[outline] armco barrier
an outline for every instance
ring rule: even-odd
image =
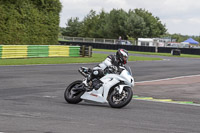
[[[69,46],[51,45],[0,45],[0,58],[4,58],[2,59],[9,58],[23,58],[40,57],[75,57],[79,57],[80,55],[80,46]]]
[[[65,56],[69,56],[69,47],[59,46],[60,47],[56,46],[49,46],[49,57]]]
[[[69,46],[69,56],[72,57],[79,57],[80,55],[80,46]]]
[[[95,43],[79,42],[73,42],[59,41],[59,45],[75,45],[84,46],[82,45],[88,46],[92,46],[92,48],[107,49],[111,49],[116,50],[120,48],[122,48],[133,51],[138,51],[151,52],[155,52],[155,47],[149,47],[139,46],[123,45],[111,44],[99,43]]]
[[[17,58],[26,58],[27,56],[27,46],[22,45],[16,46],[18,45],[3,45],[2,48],[2,54],[1,58],[14,58],[12,57]]]
[[[27,48],[28,46],[27,53],[27,57],[48,57],[49,55],[49,46],[47,45],[28,45]]]
[[[0,44],[0,59],[2,56],[2,46]]]
[[[82,45],[88,46],[92,46],[93,48],[104,49],[109,49],[116,50],[120,48],[123,48],[127,50],[133,51],[150,52],[155,52],[155,47],[142,46],[138,46],[122,45],[113,44],[97,43],[93,43],[81,42],[59,41],[59,44],[62,45],[75,45],[84,46]],[[181,50],[181,54],[189,54],[200,55],[200,49],[194,48],[177,48]],[[171,50],[176,48],[170,47],[158,47],[158,52],[161,53],[171,53]]]

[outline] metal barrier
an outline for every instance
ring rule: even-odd
[[[127,50],[134,51],[151,52],[155,52],[155,47],[142,46],[138,46],[132,45],[134,46],[128,45],[122,45],[112,44],[96,43],[79,42],[73,42],[67,41],[69,42],[63,41],[59,41],[59,44],[62,45],[70,45],[68,44],[83,46],[83,45],[88,46],[92,46],[93,48],[104,49],[109,49],[116,50],[120,48],[123,48]],[[180,49],[182,54],[189,54],[200,55],[200,49],[196,48],[178,48]],[[171,53],[171,50],[175,48],[172,47],[171,48],[169,47],[158,47],[158,53]]]
[[[111,39],[97,38],[90,38],[76,37],[61,36],[59,36],[59,39],[64,41],[77,42],[82,42],[95,43],[99,43],[112,44],[116,44],[118,40],[116,39]]]

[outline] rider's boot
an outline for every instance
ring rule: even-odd
[[[96,78],[92,79],[89,75],[84,82],[83,80],[83,82],[85,86],[87,92],[88,90],[88,92],[93,90],[93,89],[97,90],[102,86],[103,82],[99,79]]]
[[[87,79],[83,81],[84,87],[86,92],[87,91],[91,91],[92,90],[90,84],[87,80]]]
[[[86,91],[92,91],[93,90],[92,83],[92,79],[90,75],[88,75],[88,76],[83,82],[83,83],[85,87]]]

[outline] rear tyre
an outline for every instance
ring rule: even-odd
[[[132,89],[130,87],[126,86],[127,87],[124,87],[122,92],[120,95],[119,92],[115,89],[114,88],[108,97],[108,99],[109,105],[113,108],[121,108],[125,106],[131,101],[133,94]]]
[[[64,97],[67,102],[71,104],[76,104],[82,101],[82,99],[80,97],[83,95],[84,91],[74,91],[72,90],[76,88],[73,88],[77,85],[79,85],[83,82],[80,80],[76,80],[78,81],[75,81],[69,85],[66,89],[64,93]]]

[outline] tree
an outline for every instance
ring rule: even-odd
[[[127,19],[128,15],[123,9],[118,10],[114,9],[112,10],[111,10],[106,19],[106,28],[107,34],[108,34],[110,38],[118,38],[120,35],[123,39],[127,39],[127,32],[126,23],[125,23]]]
[[[94,30],[96,31],[94,33],[93,31],[93,36],[99,38],[109,38],[109,34],[108,36],[107,31],[109,29],[106,29],[106,25],[107,21],[108,13],[106,13],[103,9],[99,14],[98,16],[97,14],[97,19]]]
[[[145,37],[145,30],[146,32],[145,28],[146,28],[145,26],[145,22],[143,18],[134,13],[134,11],[130,10],[129,10],[127,19],[125,23],[127,32],[127,35],[130,37],[138,38],[141,37]]]
[[[78,36],[80,32],[81,22],[79,22],[79,18],[77,17],[75,18],[70,18],[67,23],[66,26],[67,26],[65,30],[64,30],[62,34],[65,36],[70,36],[75,37],[73,36]]]
[[[97,14],[94,10],[91,10],[86,16],[83,21],[79,22],[77,18],[73,19],[69,19],[67,24],[66,31],[67,31],[65,35],[72,36],[90,37],[95,38],[116,38],[116,39],[120,37],[121,35],[122,39],[126,39],[129,37],[135,38],[142,37],[158,37],[166,33],[165,25],[162,24],[158,17],[154,17],[152,14],[145,10],[141,9],[129,10],[129,12],[127,12],[122,9],[114,9],[107,13],[103,10],[101,12]]]
[[[152,15],[153,14],[143,9],[136,9],[134,10],[136,14],[144,19],[146,27],[145,30],[145,37],[159,37],[161,35],[165,34],[167,30],[166,31],[165,25],[162,24],[158,17],[155,17]]]
[[[98,20],[98,16],[97,16],[95,11],[93,10],[92,9],[89,13],[84,19],[82,23],[82,25],[80,29],[80,33],[79,36],[88,37],[95,37],[94,35],[96,31],[95,30],[96,25]]]

